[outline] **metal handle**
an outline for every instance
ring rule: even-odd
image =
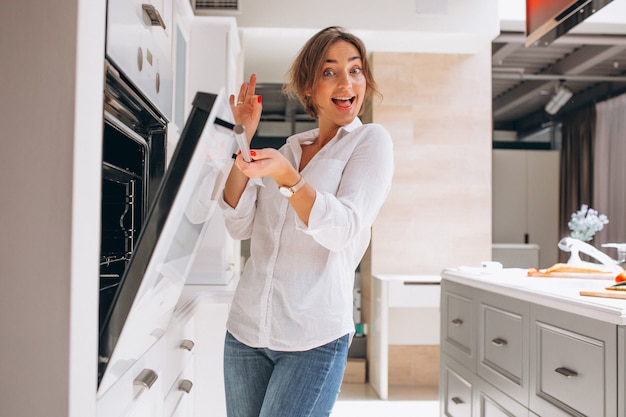
[[[159,12],[153,5],[147,3],[143,3],[142,8],[144,13],[147,17],[151,26],[160,26],[164,29],[166,29],[166,25]]]
[[[189,380],[185,379],[180,381],[178,388],[179,391],[182,391],[188,394],[189,394],[193,386],[193,383]]]
[[[451,400],[455,405],[463,404],[463,400],[461,398],[457,397],[452,397]]]
[[[453,324],[453,325],[458,327],[459,326],[463,324],[463,320],[458,318],[455,319],[450,322]]]
[[[196,344],[192,341],[188,339],[184,339],[180,344],[180,347],[191,352]]]
[[[578,374],[577,372],[564,367],[560,367],[554,370],[556,372],[568,379],[578,376]]]
[[[158,378],[158,374],[154,370],[150,369],[145,369],[134,379],[133,384],[137,386],[141,386],[147,389],[151,388]]]
[[[500,338],[496,338],[492,340],[492,344],[498,347],[501,347],[507,345],[507,341],[504,339]]]

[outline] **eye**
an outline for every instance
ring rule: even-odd
[[[334,70],[330,69],[325,69],[323,72],[323,76],[328,77],[335,75],[335,74]]]
[[[362,73],[362,69],[360,67],[356,67],[351,70],[351,73],[357,75]]]

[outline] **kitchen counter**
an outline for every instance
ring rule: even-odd
[[[491,416],[496,409],[499,415],[564,417],[573,416],[626,417],[626,388],[625,380],[626,300],[585,296],[580,295],[580,291],[601,291],[613,284],[613,280],[586,278],[529,277],[525,268],[500,268],[490,265],[481,268],[461,267],[442,270],[441,293],[441,339],[440,388],[441,416]]]
[[[459,267],[446,269],[442,273],[442,278],[451,281],[533,303],[592,318],[616,325],[626,325],[626,300],[594,297],[580,295],[580,290],[593,291],[601,291],[606,287],[614,284],[614,280],[590,279],[561,278],[527,277],[527,270],[518,268],[505,268],[494,271],[487,271],[483,268]]]

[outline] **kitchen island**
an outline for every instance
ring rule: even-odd
[[[442,416],[625,416],[626,334],[626,300],[581,296],[580,291],[600,291],[613,284],[613,280],[528,277],[526,269],[511,269],[487,270],[483,268],[461,267],[443,270],[441,285],[441,344],[440,391]]]

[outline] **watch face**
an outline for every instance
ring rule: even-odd
[[[294,193],[289,188],[285,187],[279,187],[279,190],[282,195],[288,198],[292,196],[293,196]]]

